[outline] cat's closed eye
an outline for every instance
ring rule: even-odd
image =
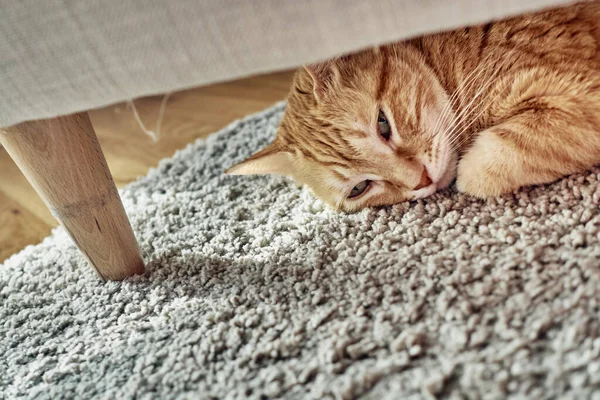
[[[391,136],[391,128],[389,122],[386,117],[382,110],[380,110],[379,113],[377,121],[377,125],[379,134],[384,140],[389,141]]]
[[[348,198],[355,198],[363,194],[370,186],[372,181],[368,180],[364,180],[366,181],[363,181],[358,184],[353,188],[348,196]]]

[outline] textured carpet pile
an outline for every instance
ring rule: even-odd
[[[333,211],[282,177],[227,177],[221,172],[271,141],[285,105],[281,104],[234,124],[215,135],[188,147],[121,192],[147,263],[147,274],[119,283],[100,283],[61,228],[38,245],[29,247],[0,265],[0,398],[61,398],[338,399],[501,398],[600,398],[600,169],[488,201],[468,198],[451,189],[424,200],[350,215]]]

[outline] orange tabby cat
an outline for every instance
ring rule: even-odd
[[[511,192],[525,185],[548,183],[566,175],[586,170],[600,163],[600,1],[592,1],[470,28],[432,35],[343,57],[301,69],[295,76],[286,111],[275,140],[271,145],[227,172],[233,174],[283,174],[310,188],[315,195],[334,207],[348,211],[426,197],[449,185],[455,178],[459,191],[479,197],[487,197]]]

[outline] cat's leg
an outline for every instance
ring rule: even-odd
[[[490,197],[512,192],[524,186],[549,183],[570,174],[585,171],[600,162],[600,123],[581,118],[563,113],[539,112],[533,116],[531,113],[519,115],[502,124],[490,128],[478,134],[472,145],[459,162],[457,174],[457,186],[460,191],[478,197]]]

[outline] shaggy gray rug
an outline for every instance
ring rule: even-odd
[[[425,200],[351,215],[334,212],[283,178],[224,176],[222,170],[254,152],[272,138],[285,105],[281,104],[234,124],[205,141],[191,145],[121,192],[148,264],[146,275],[120,283],[100,283],[61,228],[37,246],[30,246],[0,266],[0,393],[7,398],[74,398],[325,399],[329,398],[408,399],[435,397],[470,398],[600,398],[600,186],[600,170],[489,201],[471,199],[450,190]]]

